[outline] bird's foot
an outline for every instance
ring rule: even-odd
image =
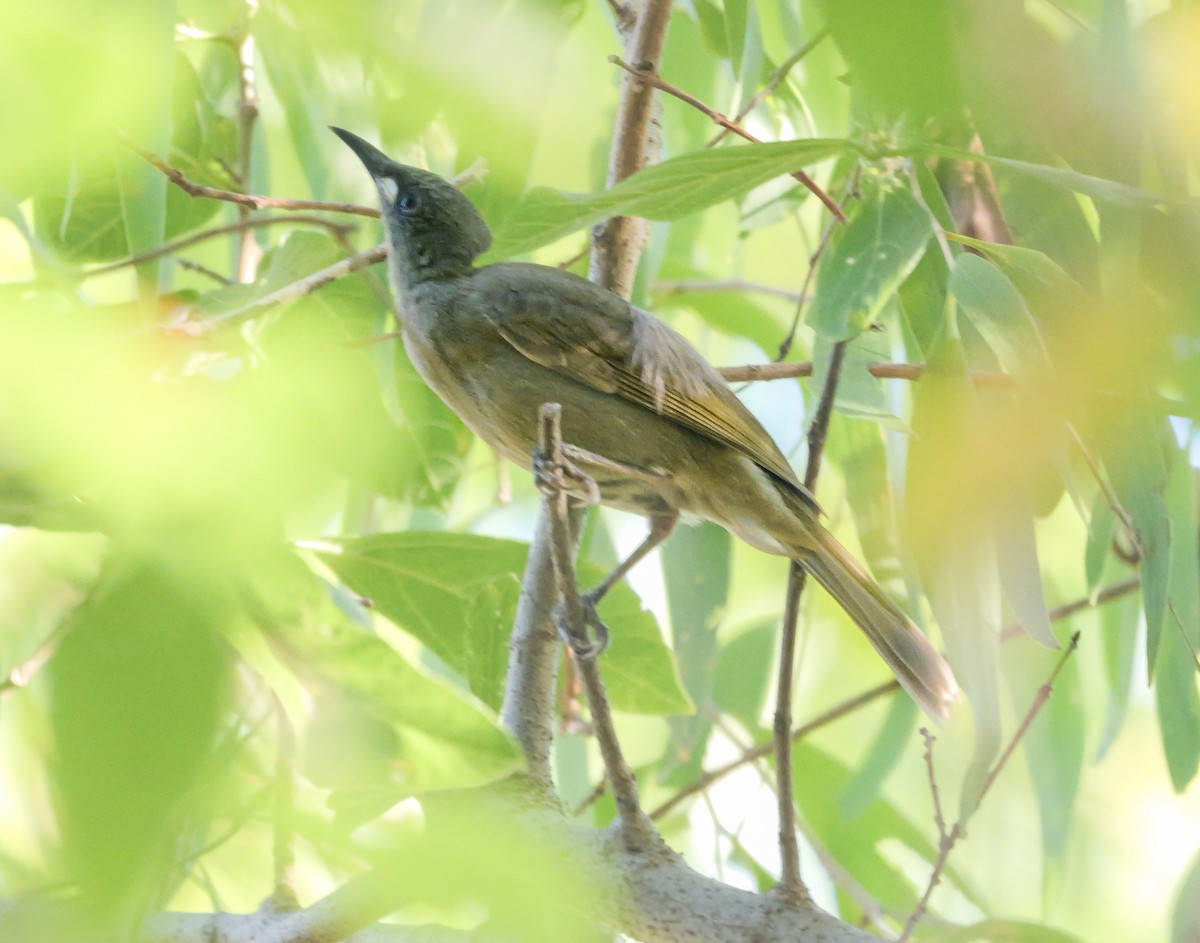
[[[565,605],[561,603],[555,608],[554,617],[560,637],[571,649],[578,659],[595,660],[607,649],[610,639],[610,630],[600,617],[598,613],[596,601],[589,592],[580,597],[582,619],[585,632],[584,639],[576,636],[568,623]]]
[[[552,496],[564,491],[588,505],[599,504],[601,499],[599,487],[596,481],[567,458],[555,463],[540,448],[533,451],[532,470],[536,487],[542,494]]]

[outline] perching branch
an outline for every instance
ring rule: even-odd
[[[568,493],[566,487],[567,460],[564,456],[561,434],[561,405],[544,404],[539,411],[539,445],[545,466],[541,486],[545,495],[541,512],[550,518],[551,555],[562,615],[561,624],[569,634],[576,652],[578,669],[586,691],[596,737],[623,827],[634,838],[644,839],[648,831],[653,831],[639,805],[636,783],[621,750],[595,654],[588,652],[591,647],[583,603],[576,580],[573,541],[568,513]]]

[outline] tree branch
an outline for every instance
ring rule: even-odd
[[[779,838],[782,863],[780,886],[785,894],[807,894],[800,877],[791,753],[792,700],[795,653],[800,598],[806,583],[807,571],[793,560],[790,567],[780,644],[780,652],[773,731],[776,765]],[[808,457],[804,483],[810,494],[814,493],[847,342],[839,341],[833,345],[821,397],[808,432]]]
[[[544,404],[539,411],[539,443],[547,474],[542,514],[550,518],[549,532],[557,595],[561,600],[562,624],[570,634],[580,675],[584,683],[596,737],[623,828],[632,842],[643,846],[653,830],[640,807],[635,779],[624,758],[615,730],[609,705],[588,631],[583,601],[578,590],[573,557],[573,541],[568,513],[568,493],[566,489],[566,462],[561,435],[561,405]]]
[[[238,92],[237,115],[238,152],[237,183],[243,188],[249,187],[252,165],[254,128],[259,112],[259,101],[256,86],[255,63],[255,44],[251,24],[258,7],[258,0],[244,0],[243,32],[235,46],[238,63]],[[240,234],[236,282],[247,284],[255,280],[258,264],[262,254],[252,229],[244,228]],[[251,208],[243,204],[238,207],[239,218],[243,223],[250,218]]]
[[[622,90],[609,161],[607,185],[611,187],[643,167],[656,161],[661,151],[661,135],[654,88],[631,77],[626,79]],[[613,217],[594,228],[588,278],[626,298],[631,295],[638,258],[647,241],[649,226],[644,219],[633,217]],[[660,62],[672,5],[671,0],[643,0],[635,23],[627,17],[617,16],[617,26],[621,32],[627,57],[641,66],[656,70]]]
[[[228,191],[195,183],[186,177],[181,170],[171,166],[157,156],[146,151],[127,140],[127,144],[141,157],[165,175],[169,181],[189,195],[194,197],[214,199],[253,209],[278,209],[290,211],[329,211],[374,218],[379,218],[379,209],[350,203],[286,199]]]
[[[198,243],[250,229],[282,224],[289,225],[308,225],[322,227],[337,235],[351,233],[354,229],[353,224],[340,223],[317,216],[298,214],[289,216],[249,217],[230,224],[214,227],[179,238],[120,260],[82,271],[77,276],[84,279],[90,278],[173,254]]]

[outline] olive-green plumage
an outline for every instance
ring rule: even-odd
[[[580,465],[598,484],[602,502],[669,523],[682,512],[714,521],[763,551],[788,556],[806,568],[843,606],[913,697],[934,719],[943,720],[958,694],[952,673],[937,651],[819,521],[819,509],[771,438],[708,362],[684,338],[655,317],[590,282],[553,268],[517,262],[475,268],[473,260],[489,246],[490,231],[469,200],[442,177],[394,162],[356,135],[334,128],[367,167],[378,190],[386,230],[390,279],[396,293],[405,349],[426,382],[468,426],[509,459],[527,467],[537,442],[537,412],[543,402],[561,403],[564,440],[617,465]]]

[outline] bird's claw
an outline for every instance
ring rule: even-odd
[[[566,607],[561,603],[556,607],[554,615],[556,626],[563,642],[569,646],[578,659],[591,660],[598,658],[608,647],[610,638],[610,630],[600,617],[595,602],[590,593],[580,597],[582,618],[585,630],[590,630],[590,637],[581,639],[572,632],[567,620]]]
[[[598,484],[593,478],[569,460],[565,458],[555,464],[542,449],[537,448],[533,451],[532,470],[536,487],[544,495],[553,496],[565,490],[574,496],[582,496],[584,503],[590,506],[600,503],[601,497]]]

